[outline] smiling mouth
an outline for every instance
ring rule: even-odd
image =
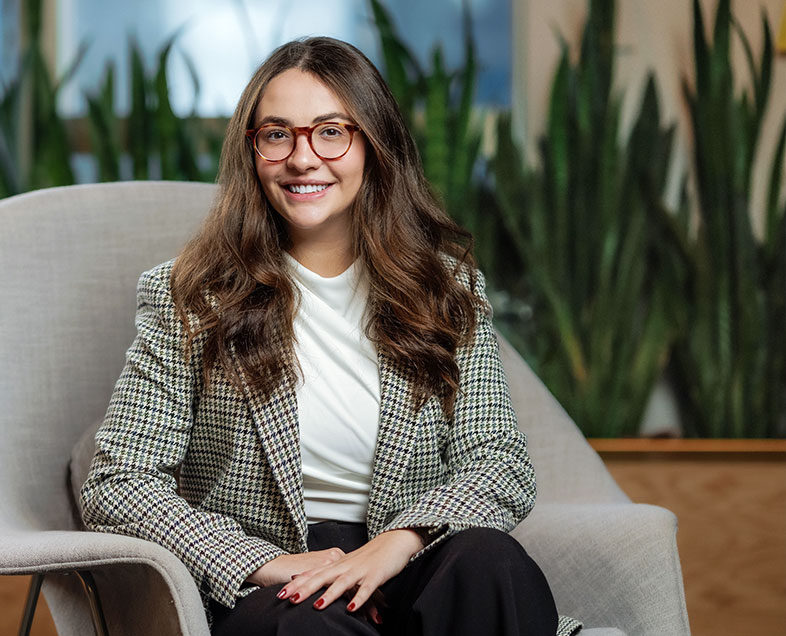
[[[284,188],[293,193],[300,194],[307,194],[320,192],[324,190],[330,186],[328,184],[312,185],[305,185],[289,184],[284,186]]]

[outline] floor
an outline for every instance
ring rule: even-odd
[[[17,634],[19,629],[30,580],[30,576],[0,576],[0,634],[7,635]],[[35,616],[31,636],[56,636],[56,631],[44,599],[41,597]]]

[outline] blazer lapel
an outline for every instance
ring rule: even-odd
[[[371,534],[375,533],[386,524],[387,511],[395,493],[400,488],[411,458],[411,453],[406,450],[412,448],[418,435],[417,414],[412,411],[411,386],[405,373],[384,353],[379,353],[380,392],[380,422],[375,454],[369,497],[367,524]]]
[[[294,525],[301,550],[305,551],[307,528],[302,483],[302,464],[300,448],[297,398],[292,378],[287,377],[282,380],[268,399],[264,401],[258,392],[250,390],[240,367],[235,358],[235,364],[243,381],[243,389],[252,417],[270,466]]]

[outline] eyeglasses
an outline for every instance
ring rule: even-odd
[[[292,127],[276,124],[266,124],[256,129],[250,129],[246,131],[246,137],[253,140],[253,145],[256,152],[261,158],[269,162],[279,162],[288,158],[295,150],[297,136],[301,134],[305,135],[312,150],[317,156],[324,160],[332,160],[341,158],[349,151],[354,133],[361,130],[358,125],[335,122],[325,122],[309,127]]]

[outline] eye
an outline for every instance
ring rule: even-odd
[[[286,128],[278,127],[273,127],[269,128],[266,128],[261,131],[261,137],[264,143],[270,143],[272,144],[284,142],[291,138],[291,134]]]
[[[338,140],[346,137],[348,133],[344,127],[333,124],[326,124],[318,129],[317,133],[323,140]]]

